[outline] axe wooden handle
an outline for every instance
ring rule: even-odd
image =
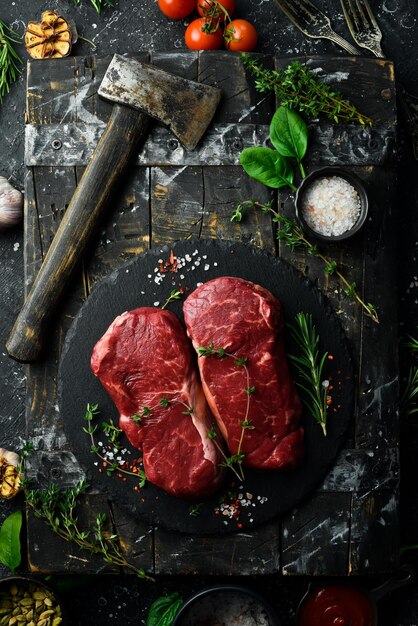
[[[140,143],[146,136],[150,120],[149,116],[129,107],[115,105],[109,121],[69,205],[39,272],[19,314],[6,344],[9,355],[18,361],[29,362],[37,359],[43,347],[43,333],[45,326],[59,299],[93,235],[123,171],[133,155],[137,153]]]

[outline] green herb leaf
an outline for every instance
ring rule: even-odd
[[[8,516],[4,521],[0,529],[0,562],[13,571],[18,567],[21,561],[21,551],[20,534],[22,523],[22,512],[19,510]]]
[[[97,13],[100,15],[103,8],[107,6],[109,7],[113,7],[113,3],[112,0],[90,0]],[[81,0],[74,0],[74,4],[79,7]]]
[[[308,130],[305,122],[296,112],[282,106],[278,108],[273,117],[270,126],[270,138],[272,143],[281,156],[288,157],[295,157],[299,163],[305,155],[308,143]]]
[[[294,191],[296,188],[293,184],[293,171],[289,161],[275,151],[264,147],[251,147],[243,150],[240,155],[240,162],[246,173],[256,180],[267,186],[274,188],[280,188],[286,186],[290,186]]]
[[[177,591],[167,596],[162,596],[153,602],[147,615],[146,626],[171,626],[172,623],[179,609],[183,603],[183,599]]]
[[[214,440],[216,438],[217,434],[214,428],[213,428],[207,432],[207,435],[209,439]]]

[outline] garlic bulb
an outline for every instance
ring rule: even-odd
[[[18,190],[13,188],[6,177],[0,176],[0,231],[15,226],[21,221],[23,212],[23,194]]]
[[[16,453],[0,447],[0,498],[7,499],[13,498],[21,489],[21,481],[19,473],[20,456]]]

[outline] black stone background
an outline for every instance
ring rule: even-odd
[[[0,17],[22,35],[26,21],[38,20],[43,9],[56,9],[76,21],[80,35],[92,40],[97,46],[93,53],[101,55],[117,52],[136,52],[149,49],[164,50],[184,48],[183,35],[186,21],[169,21],[158,10],[156,0],[115,0],[113,9],[108,7],[99,17],[88,0],[81,0],[82,6],[76,8],[70,0],[51,0],[47,3],[40,0],[0,0]],[[185,597],[206,584],[221,581],[219,577],[213,578],[187,577],[159,578],[156,584],[145,584],[131,577],[119,576],[78,578],[54,581],[62,588],[63,598],[70,611],[70,626],[97,626],[108,624],[143,624],[147,608],[154,598],[162,593],[180,590]],[[24,437],[24,413],[25,379],[22,367],[9,359],[3,345],[23,299],[23,232],[20,226],[0,234],[0,422],[0,446],[16,448]],[[400,330],[401,341],[406,340],[408,334],[417,335],[418,275],[417,255],[418,251],[418,162],[414,161],[401,125],[399,176],[398,283]],[[418,95],[418,2],[414,0],[369,0],[384,34],[383,45],[388,57],[394,59],[398,75],[409,90]],[[258,50],[262,52],[288,54],[345,54],[328,42],[308,40],[291,25],[272,0],[237,0],[238,9],[236,14],[251,21],[257,26],[260,36]],[[24,137],[25,77],[24,73],[0,106],[0,174],[9,177],[14,185],[22,189],[24,176]],[[402,473],[401,500],[402,543],[408,544],[418,543],[418,418],[401,424]],[[259,590],[279,608],[285,626],[295,624],[295,609],[308,584],[308,580],[272,576],[256,579],[244,579],[244,583]],[[393,593],[379,603],[379,626],[418,626],[418,583],[413,583],[406,588]],[[331,18],[337,31],[349,40],[349,35],[342,15],[339,0],[314,0]],[[80,56],[92,53],[92,46],[83,40],[75,45],[73,53]],[[21,501],[0,505],[0,523]],[[401,559],[413,564],[418,572],[418,551],[406,552]],[[369,589],[381,581],[382,577],[366,577],[356,581]],[[403,349],[401,353],[403,377],[411,363],[409,353]],[[7,574],[6,570],[0,568],[0,574]]]

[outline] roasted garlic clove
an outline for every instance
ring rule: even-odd
[[[19,472],[20,456],[16,453],[0,447],[0,498],[5,499],[10,499],[17,495],[17,494],[21,489],[21,478]]]
[[[72,44],[77,38],[75,26],[60,15],[54,11],[46,11],[42,13],[41,22],[29,21],[25,34],[25,46],[30,56],[36,59],[53,58],[58,58],[67,56],[71,51]]]

